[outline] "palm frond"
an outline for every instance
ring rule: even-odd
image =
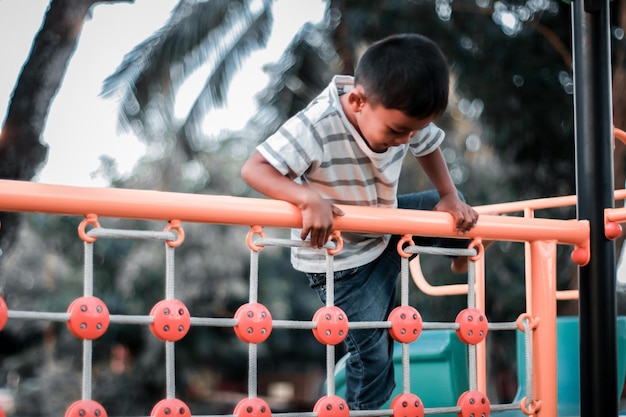
[[[215,59],[216,64],[209,75],[202,90],[198,95],[181,128],[179,137],[187,137],[191,141],[197,136],[198,128],[208,110],[224,105],[227,91],[234,75],[241,67],[244,61],[252,51],[263,47],[267,44],[272,23],[271,0],[264,0],[261,10],[240,14],[231,20],[226,36],[222,37],[222,41],[219,47],[214,48],[214,52],[220,54]]]
[[[214,43],[208,41],[221,35],[220,29],[230,13],[237,7],[241,10],[245,9],[243,0],[208,0],[204,1],[182,0],[173,10],[167,23],[153,35],[138,45],[126,55],[118,68],[104,81],[101,95],[105,97],[118,97],[121,102],[119,120],[121,127],[129,127],[132,120],[141,120],[143,112],[157,94],[172,98],[178,86],[196,69],[205,62],[206,57],[211,56],[211,47]],[[206,52],[198,52],[205,48]]]

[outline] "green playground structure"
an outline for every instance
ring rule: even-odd
[[[468,349],[458,338],[454,330],[424,330],[416,342],[409,344],[410,367],[409,368],[411,391],[418,395],[426,408],[455,406],[459,397],[469,388]],[[562,316],[557,318],[557,370],[558,392],[558,417],[580,417],[579,319],[575,316]],[[518,390],[513,403],[520,403],[526,395],[526,357],[524,332],[516,331],[516,342]],[[616,389],[619,395],[622,391],[626,374],[626,316],[620,316],[617,321],[618,375],[618,385]],[[402,352],[401,345],[397,343],[394,350],[394,360],[396,380],[396,387],[390,398],[394,398],[402,392]],[[335,376],[336,394],[345,397],[345,363],[349,355],[345,355],[337,362]],[[494,417],[522,417],[526,415],[520,411],[493,412]],[[445,414],[444,417],[455,417],[455,414]],[[389,401],[383,408],[391,406]],[[626,415],[626,410],[622,410],[622,415]]]
[[[577,316],[562,316],[557,318],[557,349],[558,417],[577,417],[581,415],[580,402],[581,398],[580,389],[580,353],[579,320]],[[617,365],[618,385],[616,389],[619,397],[622,391],[626,375],[626,316],[619,316],[617,320]],[[517,332],[517,364],[519,388],[514,401],[521,401],[526,395],[526,376],[524,346],[524,336],[521,332]],[[505,417],[521,416],[525,415],[521,412],[507,412],[499,415]],[[620,415],[626,415],[626,410],[621,410]]]
[[[409,344],[411,391],[419,396],[425,407],[446,407],[455,405],[459,396],[469,388],[468,359],[468,347],[460,341],[455,331],[447,330],[424,330],[416,342]],[[396,386],[391,396],[392,399],[402,392],[402,351],[401,344],[396,343],[394,350],[394,364],[396,380]],[[349,354],[341,358],[336,365],[336,394],[343,397],[345,393],[345,363],[348,358]],[[389,408],[391,400],[382,407]],[[445,416],[454,417],[450,414]]]

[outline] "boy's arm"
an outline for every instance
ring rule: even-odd
[[[286,201],[298,207],[302,213],[302,232],[300,237],[304,240],[310,233],[310,240],[313,247],[320,248],[325,245],[332,232],[334,216],[344,214],[341,210],[324,199],[313,189],[296,183],[276,170],[259,152],[255,152],[242,167],[241,174],[244,181],[254,189],[271,198]]]
[[[476,224],[479,214],[471,207],[459,199],[457,190],[451,178],[441,151],[438,147],[436,150],[429,154],[417,158],[422,168],[436,187],[440,197],[440,201],[434,209],[438,211],[445,211],[451,214],[454,219],[456,228],[459,232],[464,233],[468,231]]]

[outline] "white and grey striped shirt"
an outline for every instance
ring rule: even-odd
[[[397,206],[396,194],[402,162],[409,148],[414,156],[425,156],[438,148],[444,138],[444,132],[432,123],[421,130],[407,144],[389,148],[383,153],[373,152],[344,114],[339,97],[354,86],[353,78],[348,76],[335,76],[329,86],[304,109],[290,119],[275,133],[257,147],[258,151],[275,169],[299,183],[305,183],[316,190],[322,197],[335,204],[393,208]],[[363,265],[377,258],[386,247],[390,235],[367,235],[342,232],[343,250],[335,257],[334,270],[339,271]],[[295,269],[311,273],[321,273],[326,271],[325,251],[308,248],[292,248],[291,260]],[[292,239],[300,239],[300,230],[292,230]]]

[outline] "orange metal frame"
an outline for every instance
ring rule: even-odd
[[[534,385],[535,396],[541,400],[531,406],[532,414],[538,416],[557,416],[556,343],[556,300],[577,299],[578,290],[556,290],[556,247],[558,242],[554,239],[538,239],[525,242],[526,260],[525,270],[526,292],[526,314],[536,319],[536,325],[533,338],[533,367],[535,372]],[[534,219],[535,210],[572,206],[576,205],[576,196],[564,196],[474,207],[481,213],[481,220],[486,217],[484,213],[498,214],[523,213],[525,219]],[[468,290],[468,284],[459,284],[440,286],[432,286],[423,275],[419,263],[419,257],[411,261],[411,272],[414,282],[424,293],[435,296],[466,294]],[[621,233],[620,223],[626,222],[626,208],[606,209],[605,216],[605,233],[609,239],[617,238]],[[485,310],[485,291],[484,258],[480,257],[476,263],[476,292],[477,308]],[[486,350],[484,344],[478,345],[478,389],[486,393]],[[626,190],[616,190],[615,200],[626,200]],[[517,240],[511,238],[503,240]]]
[[[80,215],[95,214],[102,217],[208,223],[235,225],[262,225],[268,227],[287,228],[301,226],[301,212],[294,206],[285,202],[272,200],[227,196],[190,194],[141,190],[63,186],[19,181],[0,180],[0,211],[37,212],[67,215]],[[451,215],[439,212],[348,206],[338,206],[345,212],[345,216],[338,217],[335,224],[337,230],[376,233],[411,234],[415,235],[519,241],[554,240],[562,244],[569,244],[586,251],[589,246],[589,227],[587,221],[568,221],[548,219],[529,219],[488,215],[481,216],[481,220],[469,233],[462,235],[455,231]],[[492,211],[488,205],[482,211]]]
[[[533,337],[535,397],[541,400],[531,404],[531,413],[541,417],[554,417],[557,412],[556,351],[556,303],[557,299],[556,278],[556,245],[561,244],[573,246],[572,260],[582,266],[589,261],[589,225],[587,221],[534,218],[534,210],[567,206],[576,204],[575,196],[568,196],[476,207],[481,214],[479,222],[468,234],[460,236],[455,230],[451,216],[447,213],[347,206],[340,206],[346,214],[336,220],[336,230],[427,236],[440,236],[489,240],[524,242],[526,246],[526,266],[527,314],[536,319],[537,324]],[[25,212],[86,216],[93,221],[94,216],[103,217],[170,221],[178,227],[179,222],[188,222],[283,228],[298,227],[301,223],[301,214],[297,208],[285,202],[271,200],[215,195],[204,195],[138,190],[62,186],[18,181],[0,180],[0,211]],[[619,223],[626,221],[626,209],[607,209],[605,219],[607,237],[616,238],[621,230]],[[477,308],[485,309],[484,257],[480,253],[475,263]],[[486,393],[486,359],[485,342],[478,344],[479,389]],[[467,290],[458,286],[434,291],[449,294]],[[615,199],[626,199],[626,190],[618,190]],[[522,212],[524,217],[495,215]],[[433,290],[421,276],[423,288],[427,291]],[[569,292],[559,298],[575,298],[576,292]],[[413,275],[420,275],[419,266],[412,265]]]

